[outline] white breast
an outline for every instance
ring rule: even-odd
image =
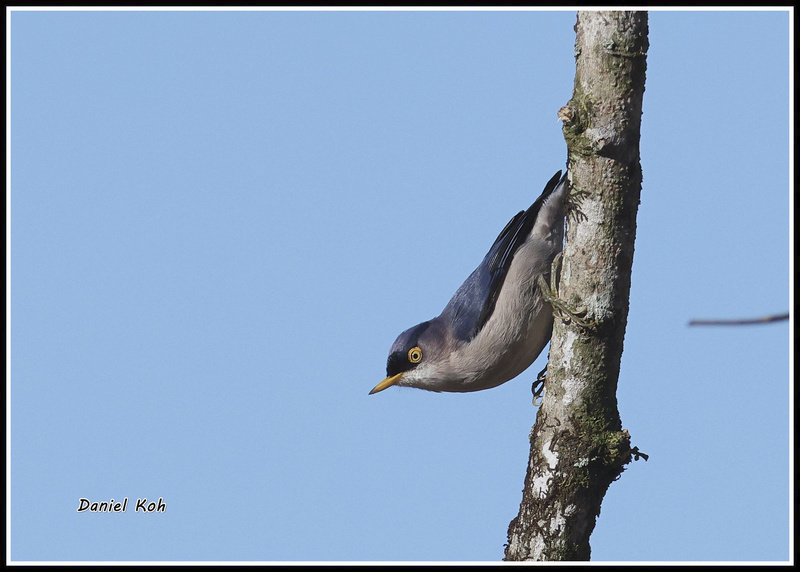
[[[461,344],[438,373],[437,390],[461,392],[482,390],[497,386],[517,376],[532,364],[550,339],[553,318],[550,305],[542,299],[535,278],[542,273],[549,280],[550,262],[555,254],[552,244],[532,238],[518,250],[510,267],[492,315],[472,342]]]

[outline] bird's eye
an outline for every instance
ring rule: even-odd
[[[410,349],[408,353],[408,358],[411,363],[415,364],[419,363],[422,359],[422,351],[420,347],[415,347]]]

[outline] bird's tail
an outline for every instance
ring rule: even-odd
[[[565,208],[565,203],[569,188],[566,171],[562,176],[560,170],[547,184],[544,191],[537,201],[541,201],[533,230],[534,235],[551,240],[556,239],[560,241],[563,240]]]

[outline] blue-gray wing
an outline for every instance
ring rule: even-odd
[[[542,204],[558,185],[561,178],[560,170],[547,184],[539,198],[525,211],[521,211],[514,216],[500,233],[481,263],[459,288],[442,313],[442,317],[454,325],[454,335],[458,340],[468,341],[474,338],[486,323],[494,310],[495,304],[516,251],[525,242],[533,227]]]

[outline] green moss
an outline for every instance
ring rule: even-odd
[[[573,96],[567,106],[571,108],[573,115],[570,121],[563,124],[563,134],[569,149],[574,152],[584,155],[592,153],[592,143],[583,135],[590,124],[594,113],[593,109],[595,104],[591,97],[582,90],[580,81],[576,78]]]

